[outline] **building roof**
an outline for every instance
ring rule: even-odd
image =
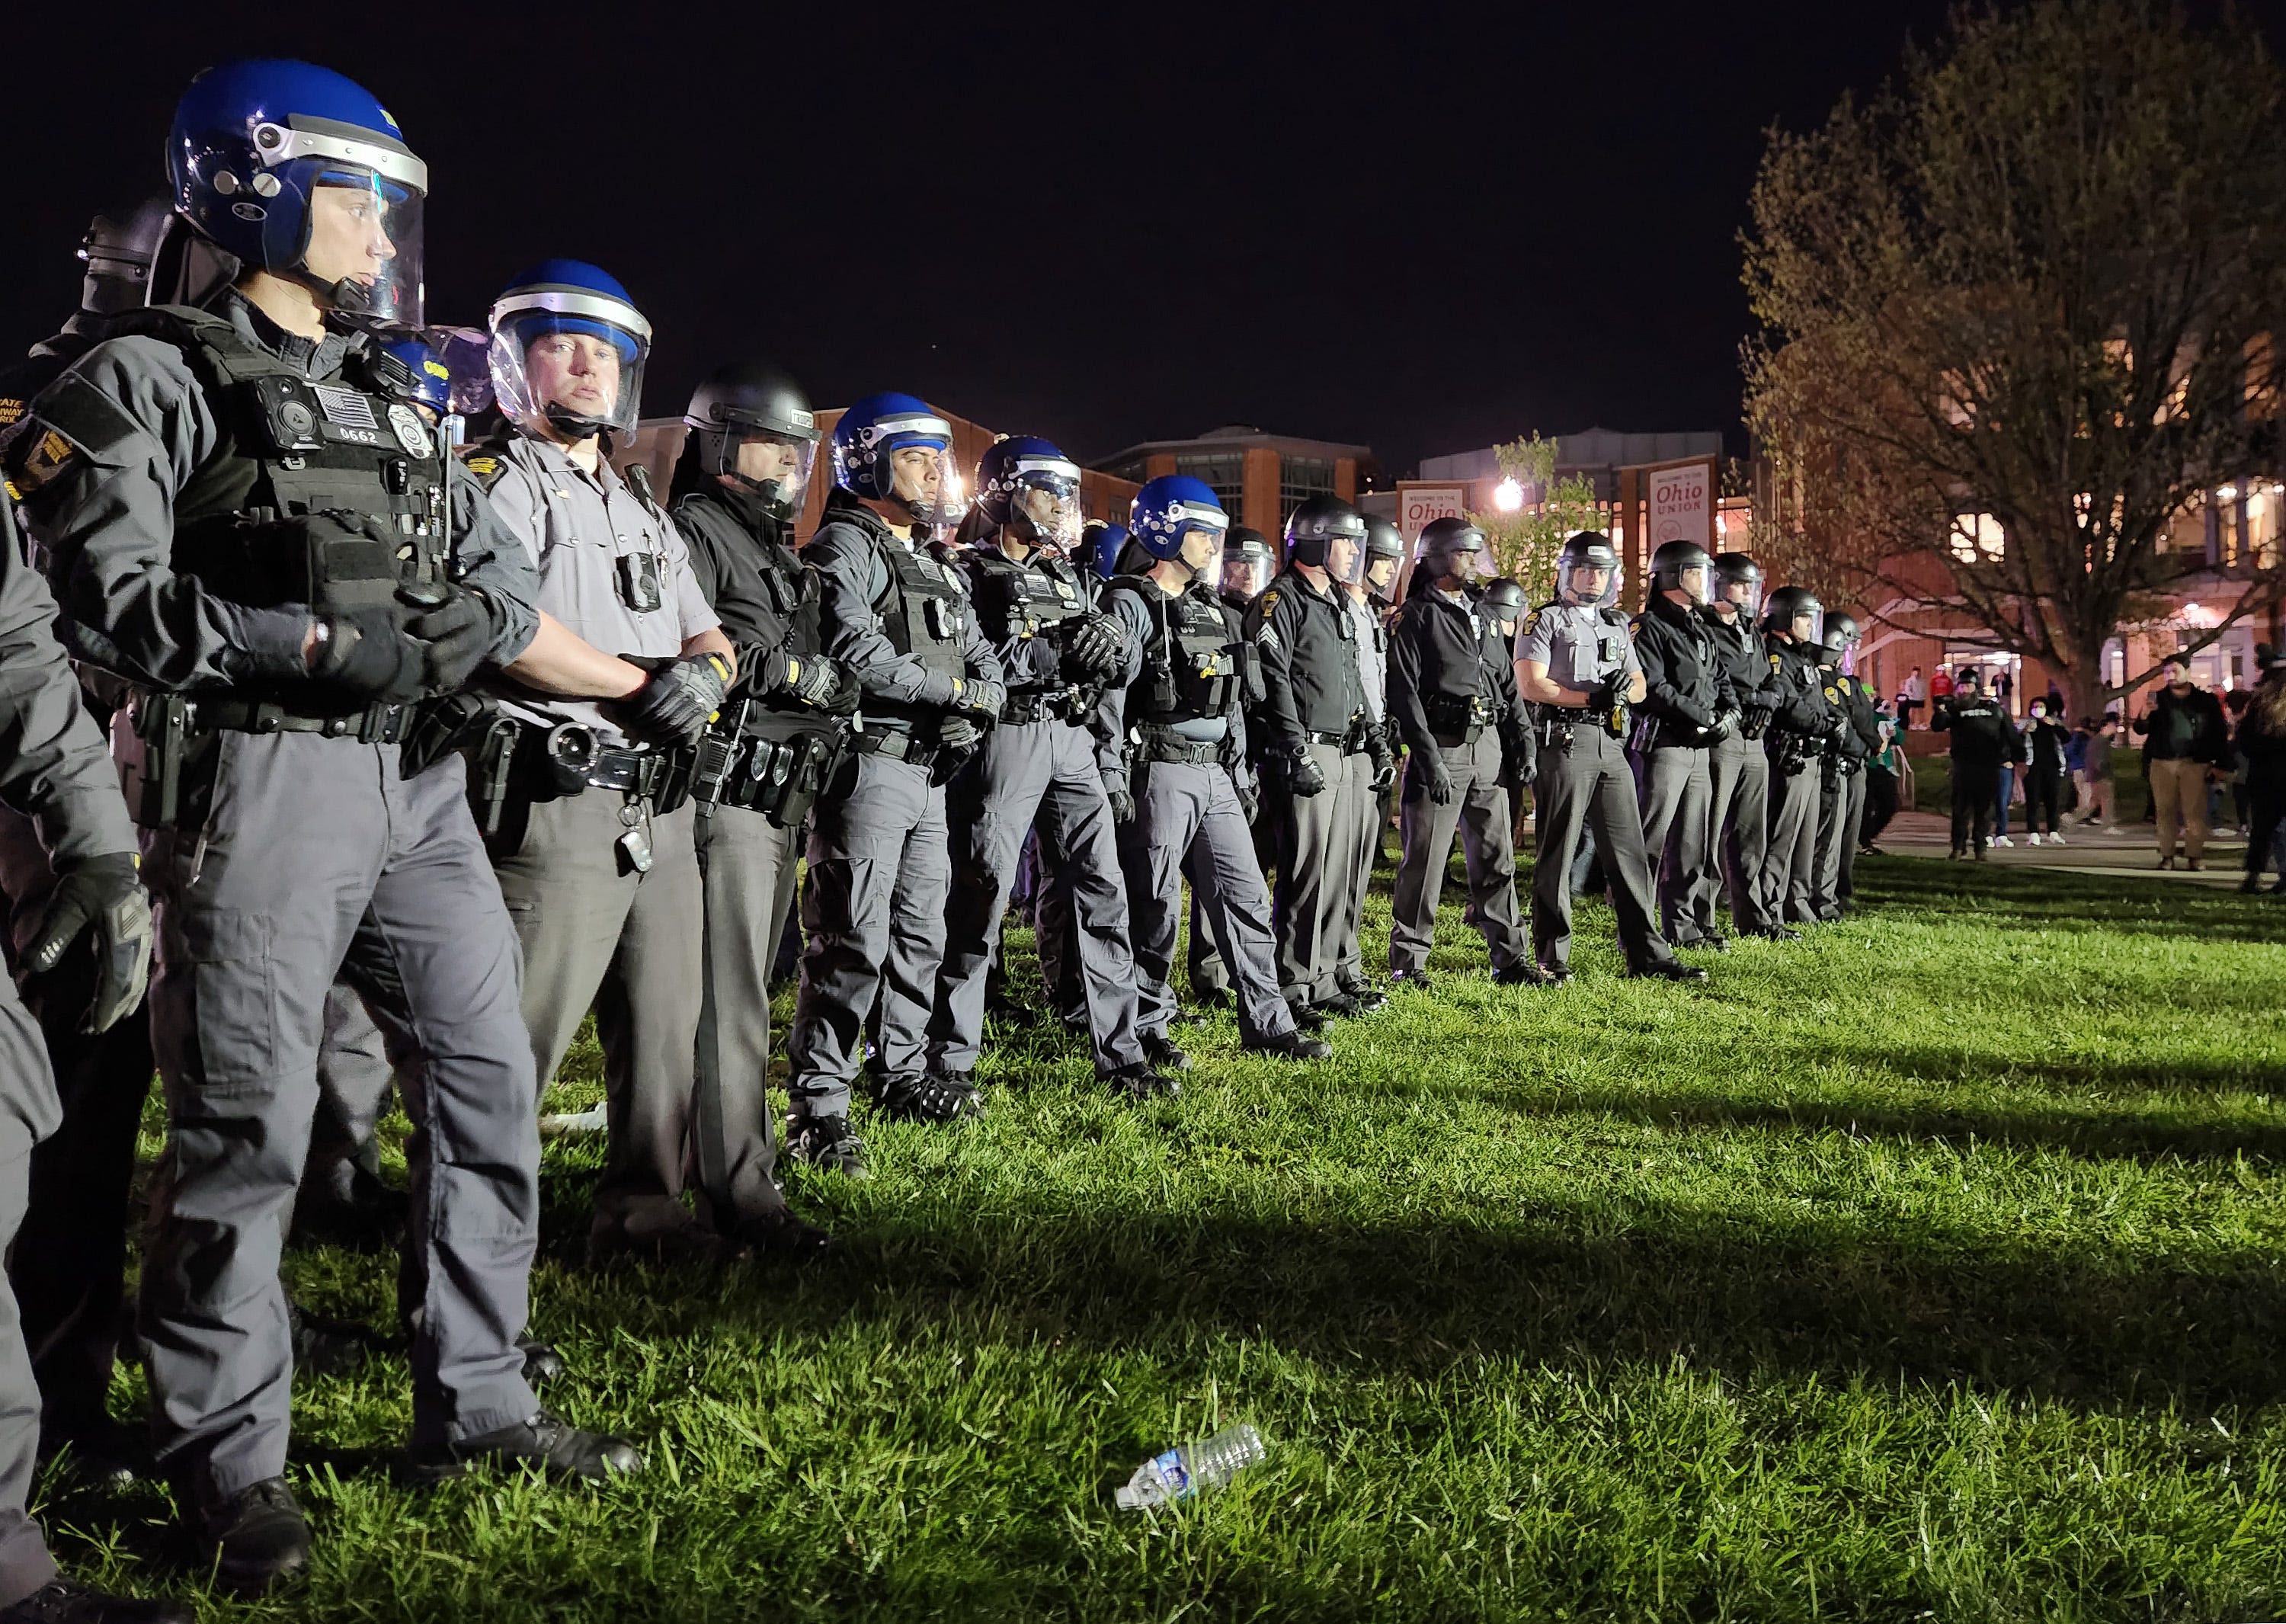
[[[1093,460],[1089,466],[1103,469],[1155,453],[1241,451],[1249,448],[1269,448],[1283,455],[1333,459],[1350,457],[1361,462],[1372,460],[1371,447],[1362,445],[1326,441],[1267,432],[1255,425],[1230,424],[1212,429],[1189,438],[1156,440],[1134,444],[1112,454]]]
[[[1591,427],[1578,432],[1554,437],[1557,448],[1557,471],[1644,466],[1702,456],[1723,455],[1722,431],[1629,432]],[[1423,459],[1418,476],[1422,480],[1460,480],[1498,479],[1502,473],[1494,447]]]

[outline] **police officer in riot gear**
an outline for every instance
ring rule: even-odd
[[[863,1147],[848,1123],[848,1096],[878,1006],[875,1102],[888,1116],[953,1123],[983,1108],[972,1082],[929,1071],[926,1028],[936,989],[951,881],[945,784],[998,718],[1005,697],[1000,664],[975,622],[963,579],[926,545],[954,499],[950,425],[917,398],[891,391],[862,398],[838,421],[832,439],[834,485],[804,556],[821,576],[825,649],[858,682],[862,704],[850,753],[815,809],[802,914],[808,942],[790,1042],[791,1149],[810,1163],[862,1177]]]
[[[682,1204],[701,994],[703,889],[683,753],[721,704],[736,658],[690,567],[687,548],[639,466],[623,477],[609,461],[610,436],[633,431],[651,329],[615,278],[584,261],[546,260],[513,279],[491,310],[491,372],[508,428],[468,460],[541,574],[540,605],[590,646],[625,657],[611,664],[660,675],[618,706],[501,690],[516,741],[503,749],[512,780],[493,846],[497,874],[524,948],[523,1003],[538,1076],[550,1080],[592,1005],[604,1056],[610,1147],[587,1239],[590,1259],[713,1260],[727,1241]]]
[[[1696,543],[1676,540],[1662,544],[1652,556],[1651,597],[1633,625],[1636,652],[1646,682],[1644,699],[1636,711],[1633,745],[1644,813],[1644,844],[1656,872],[1662,927],[1674,947],[1727,948],[1727,939],[1698,925],[1689,904],[1710,857],[1713,747],[1737,733],[1740,716],[1711,633],[1701,616],[1712,593],[1713,559]]]
[[[83,709],[80,688],[49,629],[57,611],[43,583],[26,562],[7,497],[0,493],[0,800],[37,831],[53,880],[44,895],[15,895],[11,966],[26,976],[23,997],[12,976],[0,975],[0,1251],[13,1245],[27,1203],[33,1144],[57,1131],[63,1111],[31,1002],[41,1022],[95,1036],[138,1015],[155,934],[149,904],[136,877],[136,840],[100,733]],[[190,1624],[192,1610],[163,1602],[131,1601],[94,1591],[60,1576],[26,1509],[34,1486],[43,1399],[12,1298],[0,1283],[0,1623],[61,1620],[81,1624]]]
[[[1365,516],[1366,537],[1354,579],[1346,582],[1367,721],[1370,776],[1351,808],[1356,847],[1352,888],[1336,934],[1341,950],[1334,972],[1337,989],[1368,1012],[1384,1006],[1388,997],[1365,974],[1360,941],[1363,912],[1397,781],[1394,729],[1385,713],[1388,672],[1388,641],[1384,618],[1406,550],[1395,524],[1376,516]]]
[[[694,390],[683,420],[689,432],[674,477],[672,517],[688,548],[693,576],[737,652],[739,677],[699,749],[692,773],[696,848],[705,894],[703,958],[690,1139],[699,1192],[718,1231],[760,1248],[803,1257],[823,1245],[822,1236],[791,1216],[775,1175],[776,1150],[768,1085],[770,1039],[769,979],[776,946],[795,899],[803,824],[843,753],[857,688],[824,651],[817,578],[794,556],[788,530],[800,511],[819,436],[809,400],[792,377],[769,364],[746,360],[717,368]]]
[[[1479,603],[1494,630],[1511,644],[1525,611],[1525,595],[1519,583],[1506,578],[1493,579],[1483,590]]]
[[[1359,573],[1366,535],[1362,516],[1338,497],[1320,495],[1303,502],[1287,522],[1284,570],[1249,610],[1246,629],[1262,669],[1264,740],[1259,747],[1267,774],[1287,792],[1279,832],[1273,914],[1280,983],[1287,1001],[1297,1010],[1344,1017],[1363,1013],[1356,999],[1342,989],[1336,973],[1347,950],[1341,936],[1350,909],[1359,857],[1357,800],[1372,792],[1378,730],[1368,718],[1356,650],[1357,625],[1344,586]]]
[[[1807,588],[1788,586],[1770,594],[1762,619],[1766,658],[1773,678],[1769,690],[1775,704],[1765,737],[1770,776],[1770,836],[1763,870],[1762,896],[1772,923],[1793,926],[1817,922],[1813,903],[1820,789],[1818,762],[1825,743],[1846,724],[1823,697],[1821,630],[1824,607]]]
[[[1951,858],[1985,861],[1989,831],[1998,796],[2000,768],[2012,758],[2019,737],[2012,719],[1997,699],[1984,690],[1976,667],[1961,667],[1951,696],[1934,707],[1931,729],[1949,732],[1951,777]]]
[[[1840,918],[1845,909],[1846,884],[1865,808],[1865,762],[1880,747],[1878,729],[1855,676],[1846,667],[1861,637],[1855,618],[1838,611],[1825,617],[1820,637],[1822,697],[1848,724],[1830,736],[1822,753],[1820,806],[1812,903],[1817,918],[1830,922]]]
[[[178,213],[246,269],[209,308],[155,311],[91,351],[41,395],[5,460],[28,503],[76,652],[135,684],[132,726],[118,728],[162,934],[150,1010],[170,1126],[142,1279],[141,1319],[157,1459],[174,1478],[185,1519],[229,1587],[254,1591],[307,1564],[310,1529],[285,1480],[292,1358],[277,1261],[314,1102],[313,1067],[326,991],[346,966],[385,1027],[415,1125],[409,1247],[414,1467],[433,1477],[490,1457],[595,1478],[640,1468],[632,1446],[565,1427],[532,1397],[514,1339],[524,1324],[538,1209],[532,1055],[516,1002],[517,941],[484,862],[456,759],[406,778],[398,745],[413,700],[457,690],[477,665],[542,658],[529,566],[473,485],[453,491],[450,549],[438,518],[454,475],[416,413],[364,389],[367,322],[419,322],[419,209],[427,173],[374,99],[340,75],[300,63],[264,60],[208,70],[184,96],[167,150]]]
[[[1583,827],[1591,827],[1606,872],[1630,974],[1680,981],[1705,980],[1705,971],[1679,963],[1658,928],[1635,780],[1623,751],[1632,707],[1644,697],[1645,681],[1617,603],[1620,571],[1617,552],[1599,532],[1578,532],[1566,541],[1557,559],[1556,599],[1522,622],[1515,646],[1516,679],[1522,698],[1540,706],[1541,739],[1537,764],[1537,845],[1532,923],[1535,958],[1543,974],[1557,983],[1568,979],[1571,925],[1569,872]]]
[[[1391,965],[1397,983],[1424,988],[1435,917],[1455,832],[1462,838],[1470,889],[1469,918],[1486,936],[1495,982],[1529,985],[1539,979],[1523,929],[1516,895],[1510,788],[1521,781],[1525,723],[1507,641],[1468,590],[1486,558],[1484,533],[1462,517],[1433,520],[1422,531],[1407,597],[1391,622],[1388,694],[1391,720],[1408,751],[1402,807],[1403,848],[1392,902]]]
[[[1325,1058],[1330,1048],[1297,1030],[1272,960],[1268,897],[1246,827],[1252,787],[1242,705],[1249,650],[1205,580],[1220,555],[1227,519],[1210,489],[1196,478],[1172,474],[1147,481],[1132,501],[1130,526],[1135,546],[1153,562],[1147,572],[1115,579],[1105,605],[1122,619],[1141,655],[1135,682],[1107,698],[1107,709],[1131,744],[1128,794],[1135,811],[1119,830],[1147,1055],[1163,1067],[1182,1063],[1167,1029],[1178,1006],[1169,982],[1179,922],[1183,876],[1204,895],[1205,912],[1233,981],[1242,1045],[1252,1052],[1296,1060]]]
[[[1748,554],[1726,551],[1714,557],[1714,595],[1702,616],[1740,717],[1736,729],[1714,742],[1709,752],[1710,795],[1707,816],[1711,848],[1690,894],[1687,920],[1677,927],[1686,935],[1715,937],[1717,896],[1727,890],[1734,932],[1778,941],[1798,935],[1781,923],[1779,904],[1766,891],[1765,861],[1770,838],[1770,760],[1762,742],[1780,698],[1779,685],[1758,627],[1762,571]]]
[[[1038,822],[1038,855],[1062,887],[1076,920],[1076,952],[1098,1076],[1131,1097],[1179,1092],[1176,1081],[1152,1068],[1141,1045],[1125,893],[1101,760],[1092,729],[1106,693],[1132,680],[1139,651],[1121,621],[1094,607],[1085,584],[1064,555],[1078,540],[1080,470],[1050,441],[1024,436],[1003,438],[983,453],[966,532],[973,539],[962,559],[978,621],[997,659],[1007,693],[998,722],[947,792],[955,873],[944,927],[945,949],[928,1040],[932,1071],[966,1081],[981,1047],[987,972],[999,948],[1001,921],[1025,833]]]
[[[1278,552],[1259,531],[1234,524],[1225,536],[1217,593],[1232,621],[1234,635],[1242,635],[1245,616],[1278,572]],[[1264,736],[1259,721],[1262,695],[1259,662],[1249,658],[1242,706],[1248,720],[1247,732],[1257,797],[1250,819],[1257,861],[1265,873],[1275,868],[1275,832],[1284,798],[1263,769],[1259,753]],[[1204,1008],[1227,1008],[1233,1002],[1229,975],[1215,946],[1215,936],[1204,912],[1199,886],[1192,886],[1188,946],[1188,983],[1194,998]]]

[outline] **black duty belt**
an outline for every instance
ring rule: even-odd
[[[1202,741],[1186,738],[1178,735],[1147,733],[1140,742],[1139,749],[1144,760],[1154,762],[1201,765],[1213,764],[1220,760],[1226,741]]]
[[[641,796],[655,795],[668,769],[670,758],[666,751],[599,747],[587,773],[587,786]]]
[[[1338,747],[1345,753],[1360,753],[1369,748],[1366,738],[1370,728],[1361,722],[1344,731],[1322,731],[1305,729],[1305,737],[1312,743]]]
[[[411,729],[414,708],[406,705],[373,705],[348,713],[315,714],[296,712],[278,703],[225,696],[191,698],[192,726],[259,734],[294,732],[335,737],[354,737],[364,743],[395,743]]]
[[[1086,712],[1070,689],[1022,690],[1007,696],[999,720],[1004,726],[1029,726],[1046,719],[1077,723],[1084,720]]]
[[[1541,705],[1540,708],[1540,718],[1545,723],[1570,726],[1583,723],[1595,723],[1601,726],[1601,718],[1598,713],[1585,709],[1573,709]]]
[[[927,768],[934,763],[941,747],[935,745],[923,745],[909,734],[891,729],[876,732],[861,732],[851,735],[850,744],[858,753],[886,755],[916,767]]]

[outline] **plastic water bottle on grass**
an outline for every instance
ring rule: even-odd
[[[1148,1509],[1192,1495],[1205,1488],[1221,1486],[1245,1468],[1265,1458],[1265,1447],[1257,1430],[1242,1423],[1226,1429],[1202,1441],[1166,1452],[1139,1466],[1128,1483],[1115,1492],[1115,1504],[1124,1510]]]

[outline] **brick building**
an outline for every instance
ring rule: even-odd
[[[1228,425],[1189,439],[1144,442],[1095,461],[1092,467],[1131,485],[1168,474],[1183,474],[1200,479],[1212,488],[1235,522],[1274,537],[1282,531],[1285,518],[1305,500],[1329,493],[1352,501],[1378,481],[1379,471],[1369,447],[1273,434],[1249,425]]]

